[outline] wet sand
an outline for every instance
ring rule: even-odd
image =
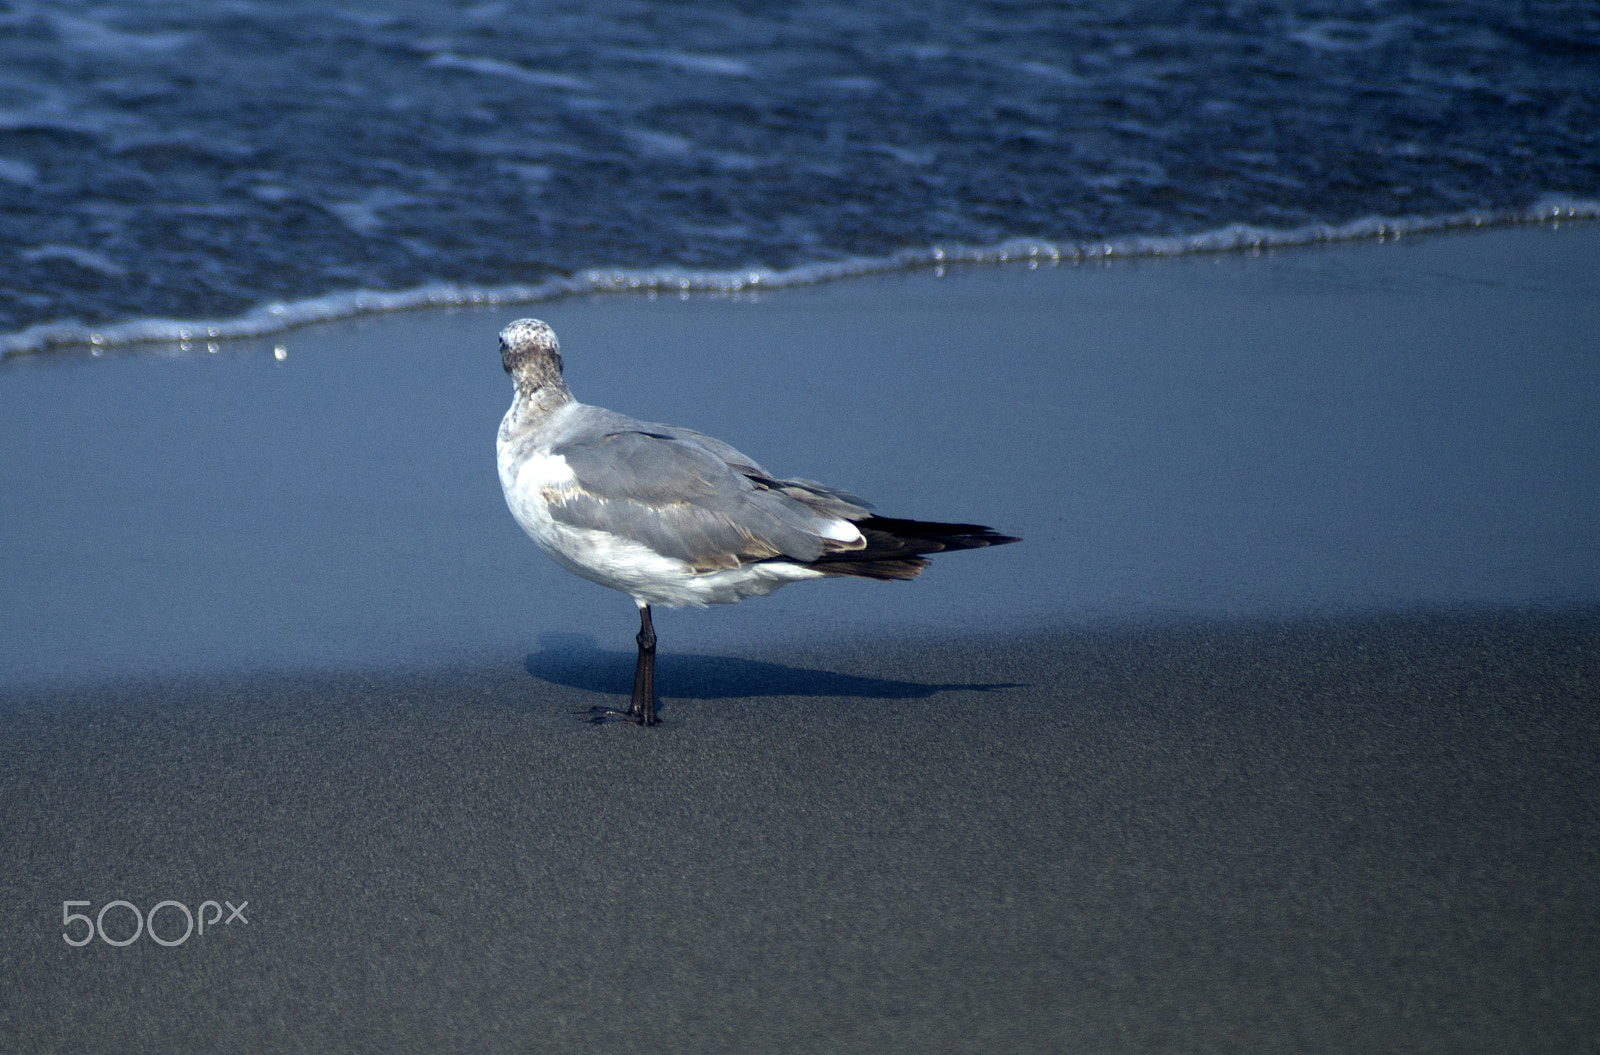
[[[887,516],[986,523],[1027,543],[943,559],[914,583],[810,582],[734,608],[660,613],[665,652],[750,649],[806,637],[1013,630],[1146,618],[1245,617],[1468,604],[1600,604],[1600,353],[1600,224],[1573,230],[1526,229],[1276,254],[876,277],[742,300],[621,298],[382,318],[311,328],[259,345],[0,363],[0,597],[0,688],[179,672],[409,669],[520,656],[549,635],[589,635],[598,647],[628,648],[637,626],[630,601],[565,573],[537,552],[507,514],[494,468],[493,436],[511,398],[494,337],[510,318],[539,314],[561,334],[568,379],[578,399],[724,438],[777,473],[820,480],[867,497]]]
[[[1575,1051],[1600,1028],[1600,355],[1600,227],[1054,272],[893,276],[742,301],[587,301],[321,327],[215,355],[9,362],[0,367],[0,592],[0,1051],[35,1051]],[[588,707],[617,704],[631,674],[631,604],[550,566],[510,523],[493,477],[492,431],[510,396],[492,353],[497,327],[525,313],[556,324],[579,398],[722,435],[776,469],[862,490],[891,515],[977,519],[1026,538],[1022,545],[944,558],[914,584],[802,584],[728,610],[661,613],[660,729],[583,722]],[[174,946],[63,941],[119,898],[146,912],[162,901],[247,907]],[[132,912],[114,906],[102,923],[113,942],[132,935]],[[165,907],[155,933],[176,941],[185,909]]]

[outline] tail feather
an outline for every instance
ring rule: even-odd
[[[855,522],[867,542],[863,548],[825,553],[810,564],[828,574],[895,580],[914,578],[927,566],[926,554],[1007,544],[1019,541],[1016,537],[1002,535],[982,525],[929,522],[870,516]]]

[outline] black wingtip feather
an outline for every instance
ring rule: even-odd
[[[987,547],[1022,541],[1016,537],[1002,535],[983,525],[928,522],[872,516],[855,522],[867,541],[862,549],[830,552],[811,563],[829,574],[895,580],[912,579],[928,565],[924,555],[940,552]]]
[[[1000,534],[986,526],[971,524],[928,522],[872,516],[856,522],[856,526],[863,531],[877,531],[908,541],[917,540],[940,543],[943,549],[967,549],[1018,542],[1020,538]]]

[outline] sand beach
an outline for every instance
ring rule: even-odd
[[[1600,228],[1569,225],[1186,259],[905,273],[739,298],[605,298],[371,318],[226,345],[23,357],[0,364],[0,593],[0,1047],[7,1051],[1579,1051],[1600,1031],[1600,278]],[[632,667],[632,603],[556,569],[515,529],[494,479],[493,430],[510,397],[493,334],[523,314],[556,326],[578,398],[723,437],[777,470],[857,490],[889,515],[974,520],[1025,538],[1021,545],[944,557],[913,584],[807,583],[731,608],[660,613],[662,727],[589,724],[573,713],[621,700]],[[119,899],[156,918],[166,940],[207,900],[246,909],[170,947],[132,933],[132,910],[116,906],[81,948],[82,922]]]

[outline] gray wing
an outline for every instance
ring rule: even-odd
[[[575,485],[551,497],[550,513],[557,522],[606,532],[644,544],[658,553],[687,562],[698,571],[736,567],[744,563],[782,556],[805,562],[847,546],[825,537],[829,520],[846,515],[834,507],[866,516],[865,507],[848,503],[828,489],[773,479],[733,448],[685,430],[617,420],[593,420],[591,425],[550,448],[563,458],[575,476]]]
[[[866,517],[875,506],[852,493],[803,478],[776,478],[753,460],[727,443],[694,431],[671,426],[643,425],[639,429],[684,440],[703,447],[733,469],[759,484],[779,491],[821,513],[850,520]]]

